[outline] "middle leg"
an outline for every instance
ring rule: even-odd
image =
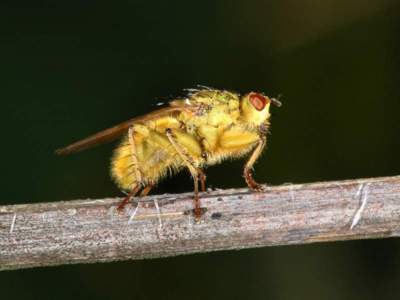
[[[196,164],[195,160],[185,147],[180,143],[177,137],[171,128],[166,129],[166,134],[170,142],[174,149],[178,154],[181,158],[191,174],[193,178],[194,182],[194,192],[195,196],[194,198],[195,206],[194,211],[196,218],[201,217],[202,212],[200,204],[199,193],[199,179],[201,182],[201,187],[202,191],[205,191],[205,179],[206,177],[203,171]]]

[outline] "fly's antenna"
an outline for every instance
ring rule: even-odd
[[[282,102],[280,100],[282,96],[282,94],[280,94],[275,98],[270,98],[272,104],[273,104],[278,107],[281,107],[282,106]]]

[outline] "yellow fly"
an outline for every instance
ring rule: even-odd
[[[258,191],[263,188],[252,178],[252,168],[265,146],[270,116],[269,108],[271,103],[280,106],[280,102],[261,93],[251,92],[242,96],[228,91],[206,88],[197,90],[192,90],[187,97],[171,101],[168,107],[162,108],[140,117],[134,118],[56,151],[56,153],[62,155],[77,152],[124,135],[121,143],[115,150],[111,164],[111,175],[120,188],[130,193],[119,206],[120,210],[134,196],[141,191],[140,196],[144,196],[148,194],[152,187],[168,174],[173,174],[184,168],[188,169],[194,180],[195,206],[194,211],[197,218],[202,212],[198,195],[200,181],[201,190],[205,191],[205,175],[202,168],[219,163],[228,158],[239,158],[252,151],[244,167],[243,175],[250,189]]]

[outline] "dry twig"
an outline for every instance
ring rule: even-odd
[[[357,239],[393,237],[400,235],[400,176],[383,178],[362,179],[343,181],[270,187],[263,193],[253,193],[245,189],[235,189],[209,192],[202,195],[202,204],[207,210],[201,221],[197,224],[191,213],[192,205],[192,194],[168,195],[160,195],[143,198],[144,202],[136,208],[129,205],[124,212],[116,212],[115,207],[120,199],[80,200],[50,203],[0,206],[0,270],[78,263],[88,263],[132,259],[153,258],[200,252],[268,246]],[[154,199],[158,202],[156,206],[145,207],[144,203],[154,203]]]

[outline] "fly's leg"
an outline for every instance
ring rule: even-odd
[[[125,197],[123,201],[118,205],[117,210],[120,211],[124,208],[135,195],[140,191],[141,187],[140,185],[136,185],[129,194]],[[148,195],[148,194],[154,186],[154,184],[149,184],[143,188],[139,196],[139,197],[143,197]],[[136,205],[139,205],[139,203],[136,203]]]
[[[117,209],[120,211],[123,209],[130,200],[133,197],[138,193],[141,188],[142,175],[139,169],[138,165],[138,161],[136,149],[136,145],[134,139],[134,131],[133,127],[130,127],[128,131],[128,135],[129,143],[131,147],[131,156],[133,164],[133,166],[135,174],[135,178],[136,184],[133,186],[131,191],[120,204],[119,204]],[[142,195],[145,190],[146,190],[146,186],[145,188],[142,192]],[[150,190],[146,192],[148,193]]]
[[[140,195],[140,197],[144,197],[148,195],[151,190],[152,190],[154,186],[155,185],[151,183],[145,187],[144,188],[141,192]],[[145,206],[148,207],[148,205]]]
[[[152,189],[153,189],[154,185],[155,184],[150,184],[146,186],[141,192],[140,197],[142,197],[147,196]]]
[[[199,178],[201,185],[201,190],[202,192],[206,192],[206,186],[205,182],[206,180],[206,176],[204,172],[200,169],[198,169],[199,173]],[[204,138],[201,138],[200,146],[201,148],[201,156],[207,163],[208,155],[204,145]]]
[[[206,191],[206,186],[205,182],[206,180],[206,176],[204,172],[200,169],[198,169],[199,174],[199,178],[201,185],[201,191],[204,192]]]
[[[140,190],[141,189],[140,185],[135,185],[132,189],[130,193],[121,201],[117,208],[118,211],[122,211],[125,206],[127,205],[131,198],[135,196]]]
[[[133,164],[133,168],[134,168],[136,182],[139,182],[139,184],[142,180],[142,175],[140,171],[138,166],[139,166],[136,148],[136,145],[134,139],[134,131],[133,127],[130,127],[128,132],[129,142],[129,143],[131,147],[131,156]]]
[[[256,131],[246,130],[238,126],[234,126],[226,130],[219,138],[219,143],[220,147],[228,151],[237,151],[241,149],[245,149],[249,147],[255,147],[244,167],[243,175],[247,184],[250,189],[258,191],[262,190],[262,186],[256,182],[253,178],[252,174],[252,170],[253,166],[265,147],[266,143],[266,136],[268,128],[266,125],[261,125]]]
[[[194,209],[195,216],[198,220],[201,217],[202,211],[200,204],[199,195],[199,187],[198,182],[201,181],[201,189],[205,191],[205,175],[203,171],[199,168],[196,165],[193,158],[183,146],[178,142],[177,138],[174,134],[171,128],[166,129],[166,134],[171,144],[184,162],[184,163],[189,170],[193,178],[194,182],[194,204],[195,208]]]
[[[258,184],[254,179],[252,173],[252,169],[254,164],[258,158],[261,154],[266,144],[266,138],[265,136],[261,136],[257,146],[256,147],[252,153],[250,157],[246,163],[244,168],[243,175],[247,184],[250,189],[257,191],[262,191],[263,189],[262,185]]]

